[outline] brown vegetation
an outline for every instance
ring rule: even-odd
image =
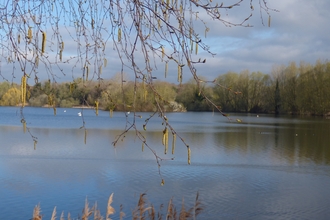
[[[139,219],[152,219],[150,220],[159,219],[157,220],[165,219],[178,220],[195,219],[202,212],[203,208],[199,197],[199,193],[197,193],[196,198],[194,202],[194,206],[188,209],[186,209],[183,199],[180,210],[178,210],[174,204],[172,199],[168,202],[167,209],[163,213],[163,203],[160,207],[158,212],[152,204],[149,204],[146,198],[146,194],[142,193],[144,194],[140,194],[137,206],[136,206],[132,212],[132,219],[136,220]],[[111,205],[113,201],[113,192],[109,197],[108,201],[105,218],[101,216],[101,213],[96,204],[90,208],[87,199],[86,199],[82,214],[78,219],[84,220],[88,220],[90,218],[96,220],[111,220],[110,216],[115,213],[115,209]],[[42,220],[43,216],[41,213],[40,203],[34,207],[32,220]],[[57,217],[56,206],[53,211],[52,215],[50,219],[55,220]],[[119,216],[120,219],[124,219],[125,214],[122,210],[122,204]],[[72,218],[70,213],[68,213],[66,220],[71,220]],[[63,211],[60,216],[60,220],[65,220]]]

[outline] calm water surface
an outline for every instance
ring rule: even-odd
[[[105,215],[107,200],[110,194],[114,192],[114,207],[117,211],[113,218],[118,219],[121,203],[127,219],[130,219],[132,211],[137,203],[140,193],[146,193],[148,201],[158,207],[162,204],[166,206],[171,197],[179,209],[183,198],[187,207],[191,206],[198,191],[205,210],[199,219],[330,219],[330,120],[322,118],[261,115],[233,114],[230,120],[216,113],[167,113],[170,123],[191,147],[192,151],[191,165],[187,165],[187,148],[178,139],[175,155],[164,155],[164,149],[161,142],[163,126],[160,119],[157,115],[148,122],[146,132],[141,128],[151,113],[141,113],[142,118],[135,117],[137,126],[147,138],[149,145],[163,158],[175,157],[175,160],[164,160],[161,164],[161,174],[165,181],[165,186],[160,186],[161,181],[154,155],[147,148],[142,153],[140,141],[134,136],[134,132],[128,132],[124,140],[120,140],[115,149],[111,144],[129,123],[133,122],[134,117],[132,113],[126,118],[124,113],[115,113],[111,119],[108,112],[100,112],[96,117],[93,110],[71,109],[57,109],[57,115],[53,116],[53,110],[45,108],[24,108],[24,116],[31,134],[23,132],[20,108],[0,107],[0,219],[30,219],[35,205],[40,204],[44,219],[50,219],[53,208],[56,206],[58,215],[71,213],[71,217],[78,217],[82,210],[86,197],[91,205],[97,201],[101,214]],[[35,151],[31,135],[38,137],[38,143]],[[84,142],[83,120],[87,129],[87,143]],[[241,119],[243,123],[236,123],[237,118]],[[82,112],[83,116],[79,117],[77,112]]]

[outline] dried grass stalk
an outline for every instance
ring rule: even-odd
[[[42,217],[40,213],[41,213],[41,211],[40,204],[39,204],[37,205],[36,205],[33,211],[33,215],[32,220],[42,220]]]
[[[55,206],[52,213],[51,220],[55,220],[56,218],[56,206]]]
[[[113,201],[113,193],[112,193],[109,198],[108,200],[107,209],[106,216],[106,220],[110,220],[112,219],[108,217],[116,212],[115,211],[115,210],[111,205]]]

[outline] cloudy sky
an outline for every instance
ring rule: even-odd
[[[293,61],[297,63],[304,62],[313,64],[318,60],[325,61],[330,58],[330,32],[327,27],[330,20],[330,13],[327,12],[330,7],[330,1],[326,0],[318,0],[314,1],[306,0],[268,0],[268,6],[279,11],[279,12],[270,11],[271,17],[271,26],[268,28],[268,15],[263,13],[264,24],[263,26],[258,4],[258,0],[253,1],[254,6],[253,17],[247,22],[254,27],[226,27],[222,24],[207,17],[201,12],[199,16],[203,18],[210,30],[203,42],[210,46],[212,52],[216,54],[214,57],[200,50],[198,56],[203,59],[206,58],[207,62],[202,65],[198,65],[197,73],[202,75],[205,79],[212,80],[221,74],[233,71],[238,73],[245,70],[254,71],[260,71],[264,73],[271,73],[273,66],[286,65]],[[107,43],[106,55],[108,62],[108,67],[103,69],[102,78],[108,79],[112,77],[121,70],[120,62],[118,62],[118,57],[113,49],[113,45],[111,41]],[[251,13],[249,0],[245,0],[240,6],[227,11],[223,11],[222,16],[225,20],[236,22],[240,22]],[[169,73],[166,79],[164,77],[164,64],[160,63],[157,67],[153,69],[153,74],[160,80],[166,80],[172,82],[177,82],[177,65],[169,65]],[[73,75],[72,68],[76,63],[72,62],[62,67],[67,76],[57,73],[59,81],[70,81],[72,78],[81,77],[81,67],[77,66]],[[64,56],[71,56],[70,51],[77,52],[76,43],[72,40],[70,44],[66,44],[64,52]],[[6,68],[5,64],[2,64],[2,70],[1,74],[9,80],[12,75],[12,66]],[[187,69],[183,69],[183,78],[184,82],[193,78]],[[39,69],[39,78],[44,79],[51,78],[49,74],[44,74],[42,68]],[[204,35],[204,26],[200,30],[197,24],[196,28],[200,35]],[[53,39],[47,38],[47,46],[51,44]],[[53,30],[49,27],[46,27],[48,32]],[[69,37],[68,36],[64,38],[67,43]],[[130,75],[128,68],[124,71]],[[20,80],[20,76],[16,78]],[[234,1],[226,0],[228,2]]]
[[[268,15],[263,12],[264,24],[263,26],[258,5],[258,1],[254,1],[254,6],[253,17],[247,22],[254,27],[249,28],[241,27],[226,27],[222,24],[214,21],[208,18],[204,18],[210,30],[205,41],[216,55],[213,57],[206,53],[199,52],[201,58],[207,57],[207,63],[198,66],[198,73],[203,75],[206,79],[211,80],[220,75],[231,71],[240,72],[244,70],[255,71],[260,71],[264,73],[271,73],[273,67],[279,65],[287,65],[294,60],[298,65],[301,61],[313,64],[319,59],[324,61],[330,58],[330,32],[327,27],[330,20],[330,14],[328,10],[330,7],[330,1],[326,0],[319,0],[315,1],[305,0],[268,0],[268,6],[280,12],[275,12],[271,11],[271,24],[268,28]],[[225,19],[231,21],[240,21],[250,14],[250,1],[246,1],[241,4],[241,7],[224,12]],[[167,80],[174,82],[177,80],[177,70],[175,66],[170,69],[167,79],[163,77],[164,70],[162,65],[159,65],[159,75],[156,71],[155,75],[161,80]],[[184,70],[184,81],[191,79],[191,75],[188,70]],[[204,33],[204,27],[199,33]]]
[[[219,25],[211,27],[212,37],[209,42],[217,56],[208,59],[208,64],[204,71],[211,78],[230,71],[239,72],[243,70],[256,71],[260,71],[264,73],[271,73],[273,65],[286,65],[294,60],[298,65],[301,61],[313,64],[319,59],[325,61],[330,58],[330,32],[327,27],[330,20],[330,14],[328,10],[330,7],[330,1],[324,0],[311,1],[307,0],[272,0],[268,1],[269,7],[279,10],[279,12],[271,12],[271,26],[268,28],[268,19],[267,14],[264,14],[264,20],[265,26],[262,25],[259,11],[255,12],[249,23],[255,27],[250,28],[236,27],[229,28]],[[232,11],[234,13],[227,15],[229,19],[245,13],[242,10]]]

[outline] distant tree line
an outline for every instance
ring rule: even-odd
[[[294,61],[287,66],[274,67],[271,74],[266,74],[259,72],[250,72],[246,70],[239,73],[231,72],[218,76],[213,85],[208,84],[201,80],[198,87],[195,80],[179,85],[155,80],[152,85],[124,80],[119,74],[110,80],[88,81],[78,78],[72,82],[54,83],[47,81],[33,85],[27,85],[26,99],[29,106],[67,107],[82,106],[97,107],[104,110],[121,111],[129,109],[133,111],[156,111],[156,105],[161,105],[160,107],[166,111],[212,111],[216,109],[209,102],[215,103],[223,112],[237,112],[299,114],[321,115],[330,114],[330,62],[317,61],[314,65],[303,63],[297,65]],[[19,105],[21,94],[20,85],[3,81],[0,85],[0,106],[12,106]]]

